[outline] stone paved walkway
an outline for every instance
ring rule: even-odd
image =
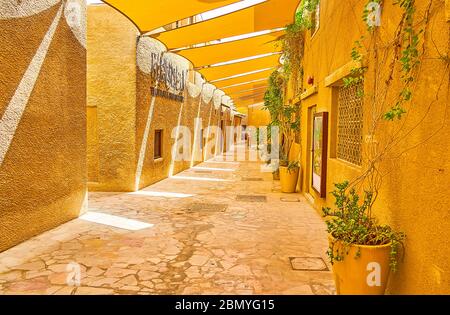
[[[331,271],[311,271],[293,270],[292,265],[301,269],[323,269],[321,257],[330,269],[325,254],[327,247],[325,224],[301,194],[288,195],[280,193],[278,182],[273,182],[271,174],[261,172],[258,162],[224,162],[211,160],[136,193],[89,193],[89,215],[62,225],[0,254],[0,294],[334,294]],[[78,267],[80,272],[80,286],[68,286],[67,279],[72,280],[76,284]],[[266,196],[267,201],[249,200],[248,195]],[[307,257],[291,262],[291,257]]]

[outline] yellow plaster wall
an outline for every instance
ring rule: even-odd
[[[174,138],[172,138],[172,132],[177,128],[179,116],[180,118],[180,126],[184,126],[188,127],[191,133],[191,145],[194,146],[194,126],[195,118],[201,118],[205,137],[211,113],[211,124],[216,125],[218,111],[213,110],[213,106],[212,101],[208,103],[201,102],[199,111],[200,97],[191,98],[188,93],[184,93],[184,105],[180,102],[160,97],[156,97],[154,111],[147,146],[139,188],[148,186],[169,176],[172,168],[174,175],[190,167],[191,165],[192,153],[190,159],[186,161],[173,161],[172,154],[172,147],[174,144]],[[138,146],[136,148],[136,160],[138,158],[143,135],[152,97],[150,90],[154,83],[151,77],[138,70],[137,91],[138,95],[137,100],[137,121],[136,130]],[[163,137],[162,158],[154,160],[154,136],[155,130],[163,129]],[[199,161],[194,161],[196,165],[201,162],[203,155],[199,153]],[[191,146],[191,154],[193,149]]]
[[[86,61],[84,22],[85,15],[83,2],[80,1],[79,28],[75,28],[64,17],[62,3],[58,1],[50,1],[48,6],[42,5],[42,12],[30,1],[23,1],[13,5],[22,6],[19,16],[9,17],[7,8],[11,3],[0,3],[0,63],[1,67],[0,84],[0,124],[8,130],[12,130],[13,137],[9,143],[5,132],[0,138],[0,152],[7,152],[0,160],[0,252],[32,237],[77,217],[86,207]],[[18,109],[23,107],[23,113],[17,123],[16,130],[10,129],[17,116],[7,114],[13,110],[16,114],[22,112]],[[43,47],[40,54],[36,54],[39,47]],[[42,65],[33,61],[42,60]],[[13,95],[22,95],[19,99]]]
[[[450,0],[445,0],[446,2],[446,15],[447,21],[450,21]]]
[[[137,31],[133,24],[111,7],[104,5],[97,5],[88,7],[88,149],[89,189],[101,191],[132,191],[146,187],[169,176],[172,169],[174,175],[190,167],[192,161],[172,161],[172,147],[174,143],[171,132],[177,127],[179,116],[181,126],[187,126],[191,131],[191,142],[193,146],[194,126],[194,118],[202,118],[202,125],[205,132],[211,116],[211,124],[217,124],[219,112],[212,109],[212,101],[206,104],[202,102],[198,113],[200,96],[193,98],[184,90],[185,99],[183,103],[158,96],[156,98],[140,175],[138,187],[136,187],[137,168],[152,98],[149,88],[154,87],[156,80],[141,70],[136,60]],[[154,160],[154,134],[157,129],[163,129],[162,158]],[[165,89],[164,85],[158,88]]]
[[[134,191],[134,186],[136,138],[135,134],[136,114],[135,106],[136,102],[136,47],[137,31],[133,24],[120,13],[106,5],[90,5],[88,11],[87,45],[88,49],[87,60],[88,72],[87,76],[88,84],[87,88],[88,120],[89,129],[88,136],[88,157],[89,189],[104,191]]]
[[[88,106],[86,111],[87,115],[87,140],[88,138],[87,147],[87,158],[88,178],[91,183],[95,183],[99,181],[99,164],[100,154],[99,149],[98,126],[97,107],[90,107]]]
[[[401,143],[382,165],[382,169],[386,174],[375,211],[381,222],[388,223],[398,230],[404,231],[408,236],[406,243],[406,254],[398,272],[391,277],[388,292],[394,294],[450,294],[450,247],[447,241],[450,237],[450,207],[448,183],[450,182],[450,135],[448,105],[448,82],[449,78],[448,67],[438,56],[437,49],[444,54],[449,52],[449,27],[445,14],[445,1],[433,1],[430,29],[426,32],[428,55],[422,65],[422,74],[414,91],[415,98],[414,107],[409,114],[407,128],[412,126],[423,120],[405,142]],[[313,93],[302,101],[302,143],[303,191],[311,193],[318,211],[325,205],[332,206],[334,200],[330,195],[325,199],[320,199],[311,188],[310,169],[306,167],[310,162],[310,139],[308,107],[316,106],[317,112],[326,111],[330,114],[330,125],[335,118],[336,91],[331,87],[325,86],[326,78],[351,61],[350,53],[354,43],[366,29],[360,18],[366,1],[360,0],[349,1],[322,1],[320,28],[313,37],[308,34],[305,45],[304,68],[305,79],[314,75],[317,93]],[[335,143],[335,126],[331,125],[329,130],[327,192],[331,192],[334,183],[353,178],[361,173],[361,168],[331,157]],[[382,19],[383,28],[382,39],[392,35],[399,14],[398,9],[385,2]],[[417,16],[421,15],[429,1],[415,1],[418,7]],[[429,113],[427,111],[430,98],[434,98],[441,82],[441,90]],[[369,62],[369,70],[365,85],[366,93],[371,86],[370,67],[373,63]],[[408,148],[412,148],[400,157],[395,155]],[[312,88],[305,81],[305,89]]]
[[[258,127],[263,126],[267,126],[270,122],[270,115],[268,111],[262,109],[262,107],[248,107],[248,125],[251,126]]]

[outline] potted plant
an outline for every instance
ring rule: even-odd
[[[276,162],[269,158],[268,158],[266,162],[266,165],[271,167],[272,169],[273,180],[280,180],[280,174],[279,165],[273,162]],[[269,153],[270,154],[272,146],[270,143],[267,146],[267,150]],[[279,161],[275,161],[277,162]]]
[[[278,177],[278,173],[281,181],[282,192],[291,193],[296,191],[297,184],[300,168],[298,160],[289,160],[291,148],[295,140],[295,135],[300,129],[300,118],[297,114],[298,110],[298,106],[284,104],[284,92],[288,74],[281,68],[273,72],[269,79],[269,86],[264,97],[264,109],[269,111],[271,119],[268,129],[270,133],[271,127],[278,127],[281,135],[280,157],[279,168],[273,171],[274,180]]]
[[[296,114],[298,111],[298,107],[291,105],[284,105],[280,112],[279,126],[282,137],[280,167],[280,171],[281,191],[285,193],[294,193],[296,190],[300,169],[299,161],[291,158],[291,150],[294,143],[296,133],[300,131],[300,118]]]
[[[350,188],[349,181],[334,185],[336,188],[332,193],[335,199],[335,209],[323,208],[324,214],[327,218],[326,222],[329,235],[329,248],[327,253],[333,268],[333,273],[338,294],[353,294],[376,295],[384,294],[389,277],[390,271],[396,272],[399,246],[403,247],[403,242],[405,238],[405,234],[401,232],[395,232],[389,225],[381,225],[372,217],[373,193],[369,191],[364,192],[364,198],[360,197],[354,188]]]
[[[267,128],[268,132],[268,142],[269,140],[267,151],[272,153],[272,137],[271,133],[272,127],[279,127],[279,119],[281,110],[283,106],[283,99],[285,79],[279,71],[275,70],[269,78],[268,83],[268,88],[264,96],[264,110],[270,111],[269,112],[271,120]],[[274,180],[279,180],[279,169],[277,166],[272,172]],[[268,164],[272,164],[271,158],[268,162]]]
[[[278,169],[272,172],[273,178],[273,180],[278,180],[276,181],[280,180],[280,172],[279,167]]]
[[[280,164],[279,173],[281,185],[281,191],[284,193],[292,193],[296,192],[296,190],[299,174],[300,167],[299,166],[299,162],[297,161],[286,161],[283,165]]]

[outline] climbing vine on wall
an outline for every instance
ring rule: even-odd
[[[324,208],[325,215],[333,215],[337,218],[327,222],[328,232],[345,245],[346,251],[351,244],[375,245],[391,244],[391,267],[394,272],[397,268],[397,251],[405,238],[405,233],[396,232],[389,226],[379,225],[372,215],[372,208],[376,201],[385,175],[392,171],[384,162],[388,159],[397,159],[406,152],[424,143],[432,137],[436,132],[424,140],[411,146],[407,141],[409,136],[419,127],[431,110],[432,105],[439,99],[440,93],[449,77],[449,60],[448,53],[441,53],[436,45],[432,46],[439,56],[435,58],[427,49],[427,37],[430,33],[430,19],[433,14],[443,9],[444,0],[431,0],[420,2],[423,14],[418,15],[416,0],[368,0],[362,15],[364,21],[367,25],[367,33],[356,41],[351,53],[351,57],[355,64],[348,78],[344,78],[344,86],[364,86],[364,90],[358,91],[359,97],[363,98],[368,124],[363,155],[363,167],[360,177],[336,185],[336,190],[332,193],[335,198],[335,209]],[[414,93],[424,73],[422,65],[425,58],[442,60],[443,78],[435,77],[436,86],[430,89],[429,103],[421,100],[419,104],[415,104]],[[386,32],[387,27],[381,27],[381,15],[383,7],[388,5],[400,12],[397,19],[390,19],[389,23],[396,23],[393,35]],[[342,260],[345,255],[336,252],[332,243],[328,252],[331,261]],[[362,199],[356,192],[364,191]],[[419,105],[422,109],[413,114]],[[418,116],[415,121],[410,120],[413,116]]]
[[[284,104],[284,93],[285,79],[280,72],[277,70],[270,75],[268,83],[269,84],[266,92],[264,96],[264,103],[266,110],[268,110],[270,114],[272,122],[277,122],[279,114],[281,109]]]
[[[351,53],[352,58],[356,65],[351,71],[351,75],[343,80],[345,86],[359,85],[368,74],[372,79],[370,84],[365,84],[365,92],[359,91],[359,96],[364,98],[365,107],[370,111],[366,142],[364,153],[364,169],[361,175],[351,182],[349,188],[360,184],[367,191],[373,192],[372,205],[376,201],[383,177],[380,166],[388,154],[397,151],[400,143],[404,143],[407,138],[420,124],[424,117],[416,124],[407,124],[410,112],[415,110],[414,92],[423,74],[421,66],[427,53],[426,49],[427,33],[430,33],[430,17],[438,10],[432,10],[433,5],[444,6],[444,1],[429,0],[423,7],[423,14],[418,15],[416,0],[369,0],[364,10],[362,17],[367,26],[367,33],[356,41]],[[381,14],[382,7],[387,5],[399,9],[400,14],[395,27],[395,31],[389,39],[373,18],[377,14]],[[441,53],[436,48],[444,70],[444,77],[440,80],[436,78],[439,85],[430,97],[430,103],[420,105],[429,107],[425,114],[429,114],[431,106],[437,99],[449,70],[449,62],[448,53]],[[400,155],[409,150],[408,146],[405,150],[395,153]],[[371,64],[369,69],[366,64]]]
[[[402,10],[402,14],[396,32],[394,39],[390,47],[394,50],[391,59],[389,73],[386,83],[388,86],[394,79],[394,73],[397,67],[400,67],[401,78],[402,86],[395,101],[383,115],[383,119],[391,121],[395,119],[400,119],[406,112],[403,104],[412,100],[412,91],[411,87],[416,79],[417,69],[420,63],[420,58],[419,45],[422,39],[421,36],[424,32],[424,28],[416,29],[415,24],[415,0],[394,0],[393,4],[399,6]],[[366,69],[363,65],[363,55],[364,47],[362,43],[365,39],[364,35],[356,41],[351,53],[351,58],[361,66],[352,69],[351,76],[344,79],[344,84],[347,86],[360,84],[363,80]],[[373,3],[377,3],[381,9],[384,0],[369,0],[363,12],[363,19],[367,24],[369,34],[373,37],[377,30],[377,26],[371,19],[376,13],[376,7],[369,5]],[[359,96],[363,96],[362,90]],[[373,47],[374,50],[379,47]],[[369,52],[366,49],[365,53]]]
[[[282,69],[284,74],[292,85],[294,94],[295,97],[302,92],[303,70],[302,64],[304,45],[305,31],[311,29],[314,25],[313,20],[313,16],[321,0],[304,0],[300,5],[296,13],[294,23],[286,26],[286,33],[279,40],[283,54],[283,64]]]
[[[288,88],[288,84],[291,84],[293,95],[295,98],[302,92],[303,72],[302,62],[303,58],[305,31],[314,27],[313,17],[321,0],[303,0],[296,13],[294,23],[287,25],[285,34],[278,39],[278,45],[280,45],[282,52],[282,67],[273,72],[269,79],[269,86],[264,97],[265,109],[268,110],[271,116],[271,126],[278,126],[283,134],[282,149],[281,147],[282,159],[286,160],[291,146],[300,131],[300,115],[301,111],[299,106],[288,104],[284,101]]]
[[[314,25],[313,18],[313,14],[317,9],[320,3],[320,0],[306,0],[302,1],[297,11],[296,15],[296,19],[295,23],[304,29],[311,29]]]
[[[304,44],[304,37],[303,28],[299,25],[295,23],[287,26],[285,35],[280,38],[280,43],[283,54],[282,58],[283,60],[282,70],[286,78],[291,78],[290,83],[291,81],[295,95],[301,92],[301,85],[303,77],[302,61]]]

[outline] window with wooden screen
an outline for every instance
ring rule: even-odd
[[[157,159],[162,158],[162,143],[163,137],[162,139],[163,134],[163,130],[161,129],[157,129],[159,130],[155,130],[154,145],[154,159]]]
[[[363,99],[359,93],[363,88],[363,83],[347,87],[343,86],[339,88],[339,93],[337,119],[337,150],[336,154],[337,158],[359,166],[362,164],[363,114]]]

